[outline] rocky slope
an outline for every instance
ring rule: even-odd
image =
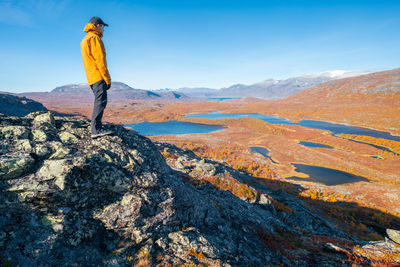
[[[200,159],[189,150],[182,150],[172,145],[160,143],[154,144],[148,139],[122,127],[110,124],[105,127],[114,131],[114,135],[92,140],[88,131],[89,121],[55,116],[50,113],[32,113],[23,118],[0,116],[0,265],[9,264],[13,266],[105,266],[158,266],[186,264],[195,264],[209,266],[276,266],[281,264],[291,266],[342,266],[351,265],[355,257],[371,264],[372,258],[359,253],[360,248],[371,253],[400,253],[399,249],[391,241],[365,242],[348,233],[344,232],[306,207],[303,203],[291,195],[262,186],[243,173],[234,170],[221,163]],[[238,190],[223,190],[220,185],[226,185]]]
[[[28,114],[29,113],[37,111],[47,111],[47,110],[42,104],[28,98],[6,93],[0,93],[0,113],[10,116],[24,116]]]

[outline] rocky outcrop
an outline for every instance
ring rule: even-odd
[[[28,98],[11,94],[5,93],[0,93],[0,113],[5,115],[12,116],[24,116],[31,112],[40,111],[47,111],[47,109],[40,103]]]
[[[90,138],[89,121],[60,117],[55,117],[50,113],[32,113],[23,118],[0,116],[0,263],[15,266],[162,266],[168,265],[193,264],[208,266],[263,266],[290,265],[305,266],[318,264],[322,266],[341,265],[352,265],[342,250],[347,248],[330,246],[338,249],[315,252],[318,246],[322,247],[329,242],[315,241],[314,236],[329,236],[331,240],[344,240],[354,245],[372,245],[344,232],[306,208],[299,200],[284,193],[271,190],[265,187],[252,187],[250,177],[221,164],[202,159],[192,153],[168,144],[155,144],[148,139],[120,126],[110,124],[104,127],[114,131],[113,135],[95,139]],[[245,189],[243,197],[236,190],[228,191],[211,182],[216,178],[221,184]],[[384,241],[380,246],[389,250]]]
[[[400,231],[398,230],[391,229],[387,229],[387,233],[389,238],[398,244],[400,244]]]

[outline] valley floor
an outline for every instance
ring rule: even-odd
[[[364,114],[364,123],[358,112],[354,115],[344,111],[337,116],[330,110],[322,108],[318,112],[305,109],[295,114],[293,106],[289,107],[277,104],[265,105],[265,101],[247,99],[227,102],[187,102],[179,103],[142,101],[121,103],[110,103],[106,111],[105,120],[116,123],[127,124],[145,121],[161,121],[176,120],[226,126],[226,130],[205,134],[171,135],[149,137],[153,140],[170,143],[193,151],[200,156],[217,161],[223,161],[233,168],[251,175],[267,186],[288,192],[304,200],[326,217],[333,219],[340,226],[354,232],[366,240],[383,240],[386,228],[400,228],[400,142],[360,136],[342,135],[334,136],[327,131],[307,128],[297,125],[274,125],[260,120],[247,118],[239,119],[225,119],[215,120],[183,117],[184,114],[211,112],[209,111],[242,112],[257,112],[270,115],[277,115],[291,119],[323,119],[340,123],[346,123],[399,133],[400,129],[392,126],[398,122],[398,118],[381,119],[391,112],[387,110],[370,110]],[[357,181],[350,181],[329,185],[310,179],[308,175],[297,170],[294,164],[317,166],[340,171],[363,178]],[[48,108],[65,113],[78,113],[90,117],[92,107],[56,106],[47,106]],[[269,150],[268,158],[251,151],[250,147],[262,147]],[[333,148],[307,147],[298,143],[304,141],[327,145]],[[369,212],[365,213],[363,208],[368,208]],[[386,148],[385,150],[372,145]],[[380,123],[372,124],[374,120]],[[339,106],[332,106],[333,110]]]

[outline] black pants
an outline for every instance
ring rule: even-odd
[[[91,124],[91,132],[92,134],[96,134],[100,132],[102,125],[101,121],[102,119],[104,110],[107,104],[107,86],[106,81],[102,80],[100,81],[95,83],[91,85],[90,86],[95,96],[93,110]]]

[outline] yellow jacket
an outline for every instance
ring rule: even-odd
[[[84,30],[87,34],[83,39],[80,45],[81,46],[81,50],[84,68],[85,68],[87,78],[89,85],[91,85],[103,79],[107,84],[111,84],[111,78],[107,68],[106,54],[105,50],[104,45],[101,38],[102,34],[97,29],[95,25],[90,23],[85,26]]]

